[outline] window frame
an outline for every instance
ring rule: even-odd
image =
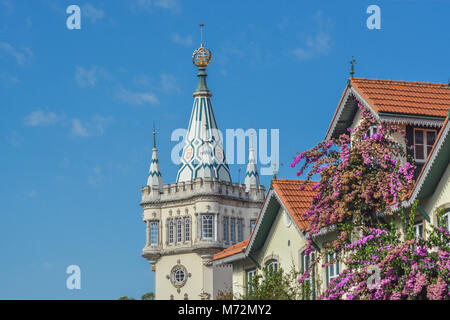
[[[190,234],[191,230],[190,223],[190,217],[188,216],[189,217],[184,217],[184,242],[189,242],[191,239]]]
[[[236,242],[236,218],[232,217],[230,219],[230,242],[233,244],[237,243]]]
[[[227,243],[228,243],[230,239],[229,234],[229,217],[224,217],[223,222],[223,241]]]
[[[240,219],[237,219],[237,242],[242,242],[244,239],[243,232],[244,224],[244,220],[242,218],[238,218]]]
[[[168,242],[170,245],[174,244],[174,222],[172,218],[169,218],[168,221]]]
[[[150,221],[150,246],[158,246],[159,240],[159,221]],[[154,239],[156,233],[156,237],[155,242],[153,241]],[[156,226],[155,230],[153,227],[155,227]]]
[[[425,163],[427,159],[429,154],[428,149],[428,147],[431,147],[431,149],[436,141],[437,135],[437,130],[433,129],[415,128],[413,128],[413,132],[414,158],[415,162],[420,163]],[[416,158],[416,154],[417,150],[416,145],[421,145],[423,148],[423,152],[422,156],[425,157],[422,159],[418,159]],[[416,144],[416,133],[417,131],[421,131],[423,135],[423,143],[421,144]],[[433,132],[434,134],[434,140],[433,144],[428,144],[427,132]]]
[[[214,214],[202,214],[201,217],[201,235],[202,240],[213,240],[214,238]],[[207,222],[210,223],[210,232],[211,236],[205,234],[207,225],[206,227],[205,223]],[[208,219],[210,221],[207,221],[207,217]],[[208,228],[209,230],[209,225]]]
[[[176,243],[181,243],[183,240],[183,236],[182,232],[183,230],[183,222],[181,218],[177,218],[176,221]]]
[[[279,263],[277,259],[275,258],[271,258],[265,262],[265,268],[266,272],[270,272],[277,271],[279,268]],[[269,268],[273,267],[272,268],[272,269]]]
[[[326,277],[327,283],[326,281],[327,286],[330,284],[333,279],[339,276],[340,272],[340,265],[338,260],[337,260],[331,265],[327,265],[326,270]],[[327,253],[326,256],[326,262],[327,264],[334,259],[336,259],[336,253],[330,254],[331,253]],[[331,270],[333,270],[333,276],[331,271]]]
[[[309,255],[305,255],[305,251],[304,249],[301,253],[301,261],[302,273],[303,273],[308,269],[311,262],[315,257],[315,251],[311,251]],[[308,281],[308,283],[310,283],[311,296],[309,298],[310,300],[314,300],[316,296],[315,295],[315,269],[314,266],[309,277],[304,280],[304,282]],[[308,257],[308,262],[309,260],[308,266],[305,265],[306,260],[305,257]]]
[[[251,295],[253,287],[250,285],[250,281],[255,277],[257,273],[257,269],[255,268],[245,269],[246,279],[246,293]]]
[[[419,238],[424,238],[424,230],[425,232],[424,226],[424,222],[423,220],[418,222],[413,225],[414,231],[414,235],[416,238],[421,237]],[[419,236],[417,231],[421,231],[422,234],[420,235]]]

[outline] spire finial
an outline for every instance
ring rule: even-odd
[[[192,56],[193,61],[194,65],[195,65],[201,69],[205,68],[210,64],[212,56],[211,51],[204,47],[203,46],[203,30],[204,24],[200,24],[201,30],[201,46],[197,49],[194,52]]]
[[[354,66],[357,62],[354,58],[354,56],[352,56],[352,60],[349,62],[351,65],[350,77],[353,78],[354,76]]]
[[[203,47],[203,30],[204,24],[200,24],[201,32],[201,46],[199,47]]]
[[[155,128],[155,124],[153,121],[153,147],[156,148],[156,133]]]

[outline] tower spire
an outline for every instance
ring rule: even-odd
[[[198,177],[202,176],[205,166],[211,169],[213,177],[223,181],[231,182],[231,177],[230,170],[226,161],[221,137],[214,114],[211,101],[212,94],[206,84],[206,67],[211,63],[212,55],[210,50],[203,46],[203,39],[201,40],[201,44],[199,48],[195,50],[192,56],[193,64],[198,67],[198,85],[196,90],[193,94],[194,98],[194,102],[181,159],[181,164],[177,176],[177,182],[191,181]],[[201,25],[201,37],[203,38],[203,24]],[[208,149],[207,154],[203,155],[204,150]]]
[[[246,192],[250,191],[251,186],[256,186],[257,188],[260,184],[259,176],[254,152],[253,143],[253,132],[250,133],[249,154],[248,163],[245,175],[245,181],[244,181],[246,188]]]
[[[152,156],[147,183],[147,185],[151,187],[153,191],[154,188],[158,188],[159,192],[162,192],[163,188],[162,177],[160,169],[159,162],[157,154],[156,141],[156,133],[155,126],[153,123],[153,143]]]

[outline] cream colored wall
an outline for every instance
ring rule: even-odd
[[[431,223],[436,224],[437,220],[436,210],[441,209],[450,208],[450,163],[446,169],[439,182],[433,194],[429,197],[419,202],[421,206],[424,210],[430,217]]]
[[[169,253],[158,260],[155,266],[155,291],[156,299],[169,299],[172,293],[175,299],[184,299],[184,293],[188,293],[189,299],[200,299],[199,295],[202,290],[207,293],[213,298],[217,295],[218,290],[222,290],[231,285],[232,273],[231,267],[222,267],[204,266],[204,260],[196,253],[178,253],[179,249],[191,250],[194,245],[207,245],[212,242],[223,242],[223,216],[239,218],[244,219],[243,238],[247,239],[250,235],[250,219],[256,219],[259,208],[247,207],[238,201],[223,201],[199,200],[195,202],[176,203],[159,208],[148,208],[144,210],[143,220],[159,220],[160,224],[159,235],[160,248],[162,253]],[[183,243],[176,243],[176,224],[174,224],[174,244],[168,244],[167,219],[190,217],[191,225],[191,236],[189,242],[184,242],[184,226],[182,235]],[[177,263],[178,258],[192,276],[182,288],[180,294],[166,277]],[[216,213],[215,217],[217,221],[215,228],[216,240],[200,240],[200,213],[212,213]],[[225,248],[233,243],[224,243]],[[236,226],[236,241],[238,235]],[[206,261],[212,257],[205,257]]]
[[[205,283],[204,274],[207,273],[210,268],[212,272],[212,267],[207,267],[202,264],[202,260],[200,256],[194,253],[188,253],[188,254],[165,256],[160,259],[156,265],[155,276],[155,299],[160,300],[169,300],[171,295],[173,295],[175,300],[180,300],[184,299],[184,294],[187,293],[189,299],[200,299],[199,295],[204,287]],[[180,264],[184,266],[191,275],[187,280],[184,286],[180,288],[180,293],[178,293],[176,288],[172,285],[170,278],[170,273],[173,267],[178,264],[178,260],[180,260]]]
[[[266,261],[273,257],[277,259],[280,267],[285,271],[289,272],[293,266],[298,270],[299,268],[300,254],[300,250],[304,248],[306,244],[306,240],[299,232],[289,215],[281,208],[280,208],[274,221],[264,245],[263,246],[256,256],[263,269]]]
[[[294,267],[297,271],[299,270],[300,256],[301,251],[306,247],[306,240],[299,232],[294,223],[291,219],[288,214],[284,212],[283,208],[280,208],[267,236],[265,243],[261,249],[251,255],[259,263],[261,268],[265,268],[265,262],[272,258],[277,259],[279,265],[285,272],[289,272]],[[237,261],[233,263],[233,274],[232,278],[233,288],[233,294],[237,296],[245,294],[246,280],[246,270],[255,268],[255,264],[248,258]],[[262,270],[258,269],[256,273],[261,274]],[[288,240],[291,243],[288,245]]]

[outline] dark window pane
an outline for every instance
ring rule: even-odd
[[[423,145],[416,145],[415,148],[415,159],[418,160],[424,160],[424,149]]]
[[[423,131],[421,130],[417,130],[413,131],[415,132],[415,144],[423,144]]]
[[[428,131],[427,134],[427,144],[428,146],[432,146],[434,144],[436,136],[436,133],[433,131]]]

